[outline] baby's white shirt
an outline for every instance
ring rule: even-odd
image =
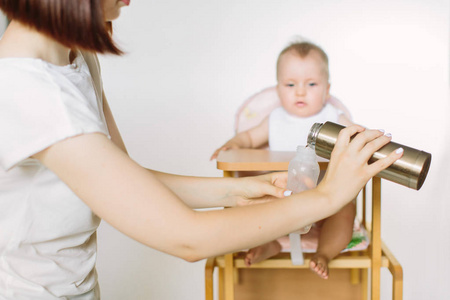
[[[269,149],[275,151],[296,151],[297,146],[305,146],[307,143],[307,139],[310,129],[314,123],[322,123],[329,121],[337,123],[340,115],[344,113],[333,106],[327,103],[318,114],[309,117],[303,118],[295,116],[289,114],[283,107],[279,107],[272,111],[269,117]]]

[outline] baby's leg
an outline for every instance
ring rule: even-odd
[[[247,252],[244,261],[246,266],[248,267],[255,263],[257,263],[276,255],[276,254],[281,253],[280,252],[282,248],[280,244],[277,240],[273,241],[265,244],[251,249]]]
[[[328,268],[328,262],[340,253],[349,243],[352,237],[354,220],[356,212],[356,208],[354,203],[349,203],[336,214],[322,221],[322,226],[319,238],[318,248],[316,253],[312,258],[310,264],[310,268],[322,278],[327,279],[329,271]]]

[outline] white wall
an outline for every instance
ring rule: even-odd
[[[294,35],[301,35],[321,45],[329,55],[333,95],[343,100],[353,113],[355,121],[370,127],[386,129],[393,134],[394,140],[433,153],[433,160],[428,179],[419,192],[386,182],[383,186],[382,223],[383,238],[404,267],[404,300],[446,299],[450,293],[448,282],[450,263],[448,253],[450,241],[448,214],[450,210],[448,198],[448,162],[444,156],[448,151],[450,138],[446,118],[448,113],[450,4],[448,0],[310,1],[295,0],[227,1],[133,1],[115,24],[115,37],[128,54],[121,58],[102,57],[105,90],[132,158],[147,167],[181,174],[208,176],[220,176],[209,156],[215,148],[231,137],[234,113],[245,98],[265,87],[275,84],[275,62],[278,53]],[[99,231],[99,248],[98,271],[104,299],[203,299],[203,262],[191,264],[144,247],[122,235],[103,222]],[[390,274],[382,272],[382,299],[390,299]]]

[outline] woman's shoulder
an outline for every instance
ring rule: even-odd
[[[54,93],[59,93],[63,90],[70,89],[74,87],[64,75],[74,71],[76,65],[59,66],[53,65],[40,59],[30,58],[2,58],[0,61],[0,89],[4,95],[10,95],[15,98],[25,94],[37,96],[42,95],[50,95]]]
[[[45,66],[45,62],[39,59],[29,58],[2,58],[0,61],[0,85],[4,88],[8,89],[19,86],[28,88],[37,85],[48,88],[52,87],[54,82],[52,72]]]
[[[6,57],[4,58],[0,58],[0,73],[11,72],[21,72],[25,71],[32,72],[41,72],[45,70],[44,65],[45,65],[45,61],[41,59],[37,58],[25,57]]]

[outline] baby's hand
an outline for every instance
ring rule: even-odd
[[[215,151],[211,157],[210,160],[216,159],[220,151],[226,151],[230,149],[237,149],[241,148],[235,143],[228,142],[222,146]]]

